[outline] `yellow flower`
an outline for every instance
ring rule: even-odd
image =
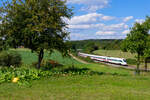
[[[15,77],[17,78],[13,78],[12,82],[14,83],[18,82],[19,78]]]

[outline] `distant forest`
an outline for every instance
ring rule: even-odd
[[[76,50],[80,50],[91,53],[92,52],[99,49],[108,50],[120,50],[120,46],[121,46],[122,39],[92,39],[88,40],[83,40],[75,41],[71,41],[71,48],[76,51]]]

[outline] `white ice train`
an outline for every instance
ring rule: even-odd
[[[78,55],[84,57],[89,57],[95,61],[98,62],[106,62],[116,64],[122,65],[126,66],[127,64],[126,60],[123,58],[122,58],[108,57],[104,56],[90,55],[92,54],[80,53],[79,51]]]

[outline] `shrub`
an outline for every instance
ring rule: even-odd
[[[91,63],[95,62],[89,57],[83,57],[79,56],[77,57],[87,62]]]
[[[60,67],[64,65],[62,65],[57,62],[53,60],[49,59],[50,60],[43,60],[41,63],[41,68],[45,70],[49,70],[56,67]],[[35,67],[37,67],[35,66],[39,63],[35,62],[31,64],[33,65],[31,66]]]
[[[127,59],[126,58],[127,64],[129,64],[133,65],[137,64],[137,61],[134,59],[129,59],[131,58]]]
[[[5,68],[7,67],[0,68],[0,84],[6,82],[12,82],[13,79],[16,78],[18,79],[18,82],[16,82],[17,84],[23,86],[21,85],[26,86],[31,86],[31,81],[33,80],[37,80],[43,78],[54,77],[63,76],[67,77],[65,76],[83,75],[101,75],[105,73],[101,72],[95,72],[90,70],[86,68],[81,68],[69,67],[68,65],[68,68],[64,68],[60,70],[55,70],[49,71],[40,69],[32,68],[26,68],[23,66],[19,68],[15,68],[9,67],[11,68]]]
[[[21,55],[16,52],[11,52],[13,51],[10,52],[6,51],[2,51],[0,54],[0,66],[5,66],[10,67],[11,65],[17,67],[21,64],[21,59],[22,61],[21,56]]]

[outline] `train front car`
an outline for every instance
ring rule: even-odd
[[[128,66],[127,61],[126,63],[126,59],[123,58],[122,61],[122,65],[124,66]]]
[[[96,62],[106,62],[110,63],[115,64],[126,66],[127,66],[127,63],[125,59],[123,58],[121,58],[109,57],[103,56],[93,55],[84,53],[80,53],[79,51],[78,55],[84,57],[89,57]]]
[[[127,64],[125,59],[124,58],[120,58],[108,57],[107,60],[109,63],[121,65],[126,66]]]

